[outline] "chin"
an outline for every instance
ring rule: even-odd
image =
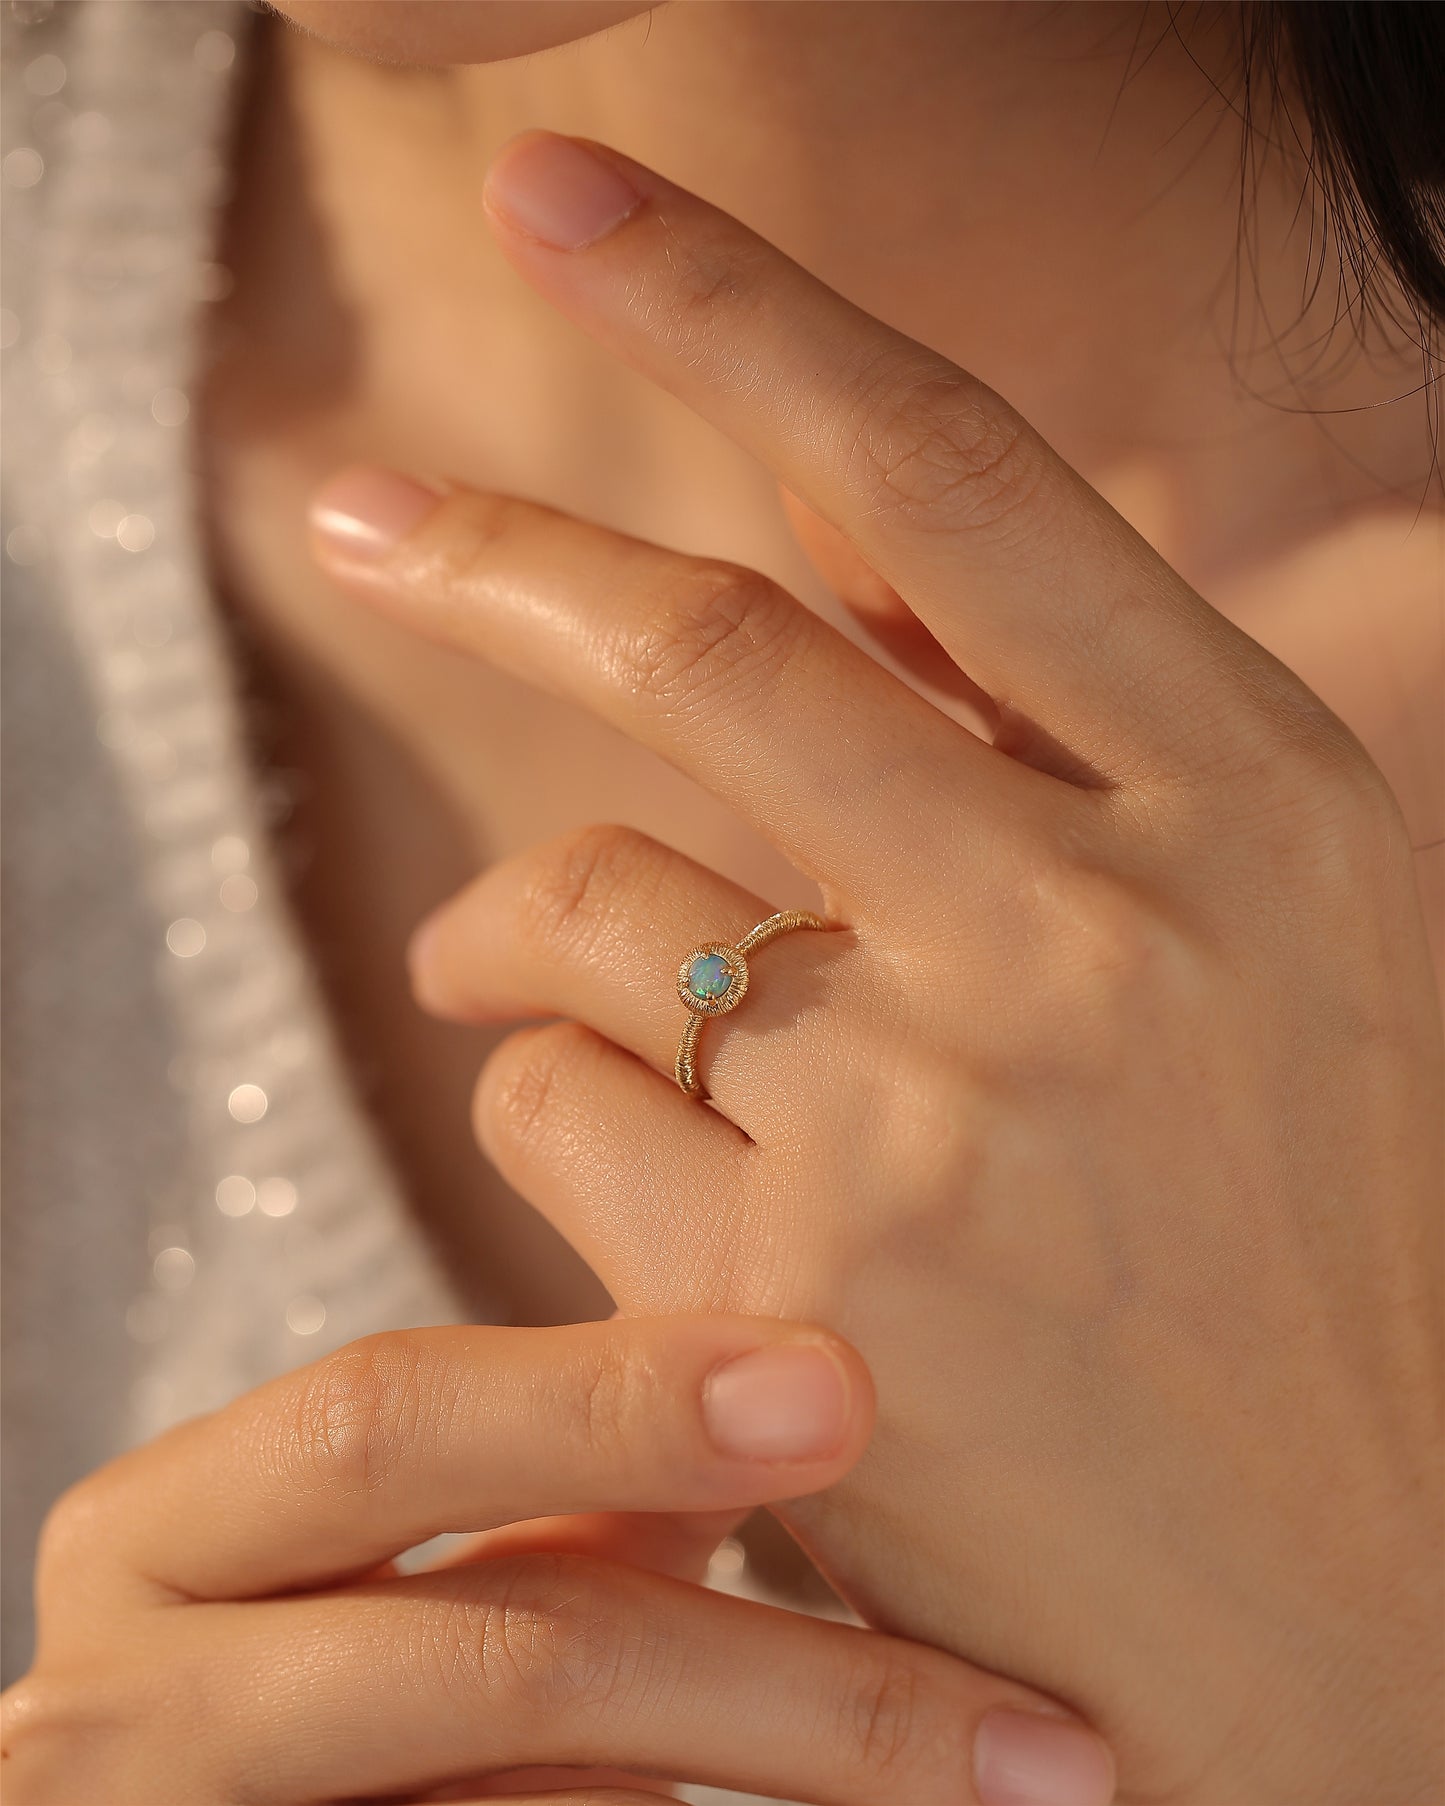
[[[276,10],[318,37],[346,51],[379,61],[417,66],[487,63],[508,60],[588,37],[618,23],[653,10],[660,0],[274,0]]]

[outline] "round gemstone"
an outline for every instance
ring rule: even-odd
[[[707,954],[695,957],[688,967],[687,984],[692,994],[700,999],[713,999],[723,996],[731,987],[734,975],[731,967],[721,955]]]

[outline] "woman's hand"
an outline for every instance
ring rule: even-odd
[[[644,1772],[822,1803],[1108,1806],[1112,1769],[1100,1740],[1045,1701],[943,1655],[872,1632],[806,1619],[567,1549],[624,1545],[659,1569],[689,1570],[740,1508],[828,1485],[856,1461],[871,1428],[872,1386],[854,1351],[818,1331],[725,1317],[623,1322],[554,1330],[449,1329],[391,1333],[358,1342],[114,1462],[68,1493],[50,1518],[39,1567],[40,1644],[35,1670],[5,1696],[6,1806],[209,1806],[444,1796],[522,1794],[570,1779],[540,1765]],[[491,1530],[457,1563],[403,1576],[391,1558],[441,1530]],[[541,1513],[659,1514],[529,1526]],[[571,1802],[652,1798],[581,1788]]]
[[[508,1037],[489,1062],[476,1097],[478,1134],[505,1176],[580,1247],[627,1310],[744,1309],[826,1320],[864,1350],[880,1387],[880,1429],[867,1460],[830,1494],[781,1512],[862,1611],[1069,1698],[1115,1741],[1125,1798],[1227,1806],[1422,1801],[1439,1782],[1440,1029],[1406,837],[1389,791],[1355,739],[1290,673],[1203,603],[999,398],[962,371],[862,314],[731,220],[625,159],[537,134],[509,146],[488,181],[491,224],[520,272],[598,339],[749,448],[898,595],[998,711],[996,743],[986,745],[758,574],[638,543],[526,502],[350,472],[319,499],[318,553],[344,584],[395,616],[591,708],[716,791],[817,881],[837,933],[799,933],[758,953],[745,1005],[703,1035],[700,1071],[716,1107],[699,1107],[674,1084],[677,961],[702,940],[734,940],[772,906],[636,832],[602,826],[496,867],[427,926],[415,949],[415,986],[429,1008],[464,1019],[571,1017]]]

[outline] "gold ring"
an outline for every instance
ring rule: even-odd
[[[675,1067],[677,1082],[687,1095],[698,1099],[707,1096],[696,1074],[696,1045],[702,1026],[708,1018],[724,1014],[739,1006],[749,986],[748,955],[770,940],[799,928],[825,930],[829,924],[811,911],[786,909],[771,916],[750,930],[735,945],[718,942],[705,943],[688,952],[678,971],[677,991],[690,1014],[681,1035]]]

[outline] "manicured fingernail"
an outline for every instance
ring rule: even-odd
[[[1115,1796],[1115,1768],[1108,1746],[1088,1728],[1073,1721],[1036,1712],[999,1708],[987,1713],[980,1722],[974,1745],[975,1786],[981,1806],[1109,1806]]]
[[[484,190],[489,203],[523,233],[555,249],[573,251],[596,242],[622,222],[639,204],[641,196],[613,164],[572,139],[547,133],[528,133],[506,145],[490,167]]]
[[[413,478],[379,468],[359,467],[344,470],[329,480],[313,498],[309,514],[313,531],[348,559],[364,560],[381,558],[400,539],[423,521],[441,499],[441,492]]]
[[[729,1458],[782,1461],[821,1460],[836,1452],[844,1442],[851,1416],[851,1390],[845,1371],[826,1348],[818,1344],[795,1343],[778,1345],[743,1355],[714,1370],[704,1386],[703,1413],[708,1434],[718,1451]]]

